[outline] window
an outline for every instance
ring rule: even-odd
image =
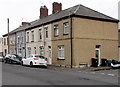
[[[18,44],[20,41],[20,37],[18,35],[18,42],[17,40]]]
[[[46,27],[45,30],[45,37],[48,38],[48,27]]]
[[[20,48],[19,51],[20,55],[22,53]]]
[[[36,47],[34,47],[34,52],[36,55]]]
[[[54,36],[58,36],[59,34],[58,25],[54,25]]]
[[[30,32],[32,33],[32,38],[31,42],[34,42],[34,31]]]
[[[31,49],[32,48],[28,47],[28,55],[32,54],[31,53]]]
[[[51,58],[51,46],[48,46],[48,58]]]
[[[6,38],[4,38],[4,45],[6,45]]]
[[[64,46],[58,46],[58,59],[64,59]]]
[[[24,39],[25,38],[21,37],[22,38],[22,42],[20,43],[24,43]]]
[[[27,42],[29,42],[29,32],[27,32]]]
[[[43,56],[44,56],[44,50],[43,46],[40,46],[40,55]]]
[[[63,27],[64,31],[64,34],[69,34],[69,26],[68,22],[65,22],[63,25],[64,29]]]
[[[39,29],[39,38],[41,41],[42,37],[42,31],[43,30]]]

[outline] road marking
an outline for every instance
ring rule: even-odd
[[[101,75],[105,75],[105,73],[100,73]]]
[[[84,72],[87,73],[89,72]]]
[[[81,72],[83,71],[79,71],[77,72]]]
[[[116,76],[113,74],[106,74],[110,76]]]
[[[95,72],[90,72],[91,74],[95,74]]]

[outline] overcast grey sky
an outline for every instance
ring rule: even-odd
[[[39,17],[40,11],[39,13],[40,6],[46,5],[47,6],[49,10],[49,14],[53,13],[52,12],[52,3],[55,2],[61,2],[62,4],[63,10],[76,5],[81,4],[85,6],[100,12],[112,17],[118,19],[118,3],[120,0],[0,0],[0,37],[4,34],[8,33],[7,32],[7,18],[11,19],[10,20],[10,30],[11,32],[14,28],[15,29],[20,26],[22,21],[26,22],[30,22],[35,20],[39,18]]]

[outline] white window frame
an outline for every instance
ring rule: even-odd
[[[31,37],[32,40],[30,41],[34,42],[34,31],[31,31],[32,39]]]
[[[58,59],[65,59],[65,52],[64,45],[59,45],[58,48]],[[62,55],[62,53],[63,53],[63,54]]]
[[[34,52],[36,55],[36,47],[34,47]]]
[[[57,23],[55,26],[54,24],[54,36],[59,36],[59,29],[57,28],[59,28]]]
[[[66,21],[63,25],[63,30],[64,34],[69,34],[69,23],[67,22]]]
[[[39,38],[41,41],[42,37],[42,29],[39,29]]]
[[[44,56],[44,47],[42,46],[38,47],[40,48],[40,55],[43,56]]]
[[[49,36],[48,27],[43,28],[45,29],[45,38],[48,38]]]
[[[28,55],[32,54],[31,53],[31,49],[32,48],[28,47]]]
[[[27,32],[27,42],[29,42],[29,32]]]

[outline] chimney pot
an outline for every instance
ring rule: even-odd
[[[21,23],[24,27],[24,25],[29,24],[29,22],[23,22]]]
[[[44,18],[44,17],[48,16],[48,8],[44,5],[45,6],[41,6],[40,9],[40,18]]]
[[[53,5],[53,11],[52,12],[53,14],[61,11],[62,9],[62,4],[57,2],[54,2]]]

